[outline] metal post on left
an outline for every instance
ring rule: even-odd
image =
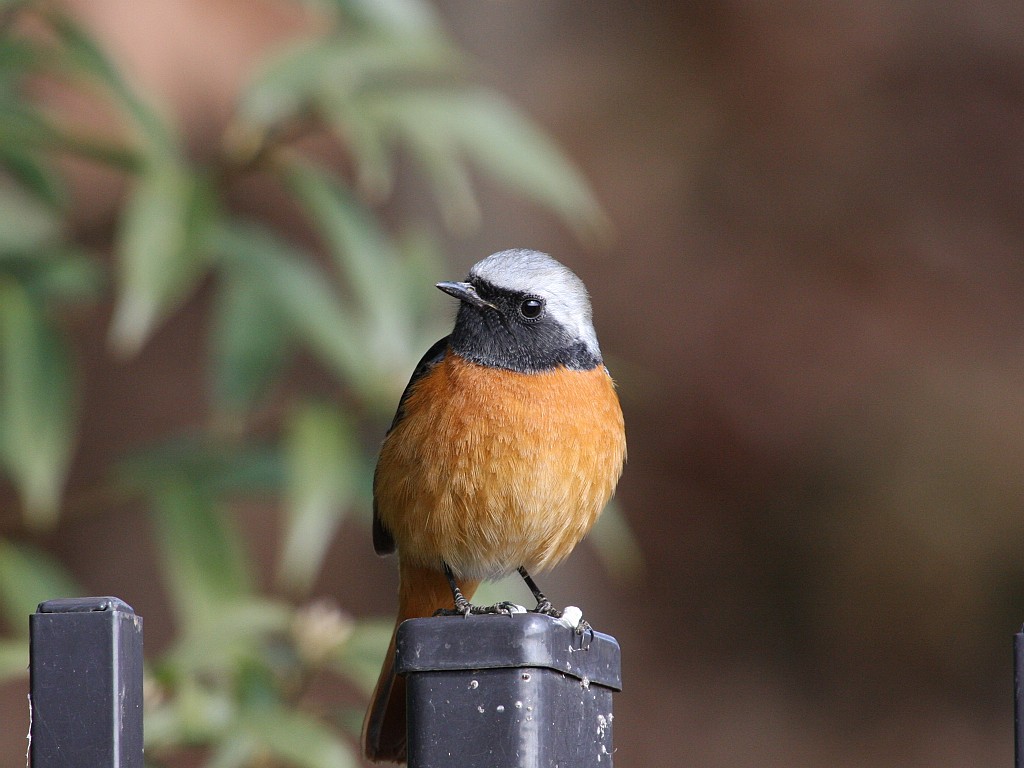
[[[1024,768],[1024,628],[1014,635],[1014,704],[1015,768]]]
[[[113,596],[49,600],[40,604],[30,619],[30,755],[32,768],[57,768],[64,765],[80,768],[143,768],[143,703],[142,620],[128,604]]]

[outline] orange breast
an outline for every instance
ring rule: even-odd
[[[436,568],[443,559],[462,577],[491,578],[507,573],[522,565],[532,571],[549,567],[565,557],[590,528],[610,498],[621,473],[626,451],[623,418],[611,379],[602,366],[590,371],[557,370],[542,373],[524,374],[471,364],[451,353],[414,387],[404,406],[405,416],[388,436],[382,448],[374,489],[380,519],[393,534],[403,561]]]

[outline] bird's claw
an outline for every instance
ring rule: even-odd
[[[472,610],[474,614],[482,615],[487,614],[496,614],[511,615],[526,612],[523,607],[509,601],[501,601],[489,606],[473,606]]]
[[[576,635],[581,636],[587,633],[593,633],[593,629],[589,622],[583,618],[582,612],[577,606],[568,606],[556,616],[560,622],[573,629]]]
[[[503,601],[487,606],[480,606],[474,605],[464,598],[455,602],[455,607],[439,609],[434,612],[433,616],[462,616],[467,618],[471,615],[510,615],[527,612],[524,607],[508,601]]]
[[[454,596],[454,608],[442,608],[435,611],[433,616],[460,616],[467,617],[474,612],[475,607],[459,592]]]
[[[562,617],[563,611],[560,610],[553,607],[549,600],[545,598],[540,601],[532,611],[536,613],[550,616],[557,619]]]

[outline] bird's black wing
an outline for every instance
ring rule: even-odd
[[[388,434],[395,429],[404,416],[404,406],[415,384],[444,358],[450,337],[446,336],[430,347],[418,363],[401,397],[393,420],[388,430]],[[372,529],[374,551],[381,556],[395,552],[395,543],[391,533],[383,525],[378,514],[375,496],[373,506],[373,524]],[[376,472],[374,486],[376,486]]]

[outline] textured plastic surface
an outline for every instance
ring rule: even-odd
[[[30,618],[30,717],[30,751],[32,768],[55,768],[72,765],[76,768],[143,768],[142,647],[142,620],[124,601],[110,597],[58,599],[44,602]]]
[[[408,768],[480,768],[612,766],[612,693],[621,689],[620,649],[613,637],[599,633],[578,634],[571,628],[547,616],[529,614],[414,619],[401,624],[397,637],[396,672],[406,675],[408,715]]]

